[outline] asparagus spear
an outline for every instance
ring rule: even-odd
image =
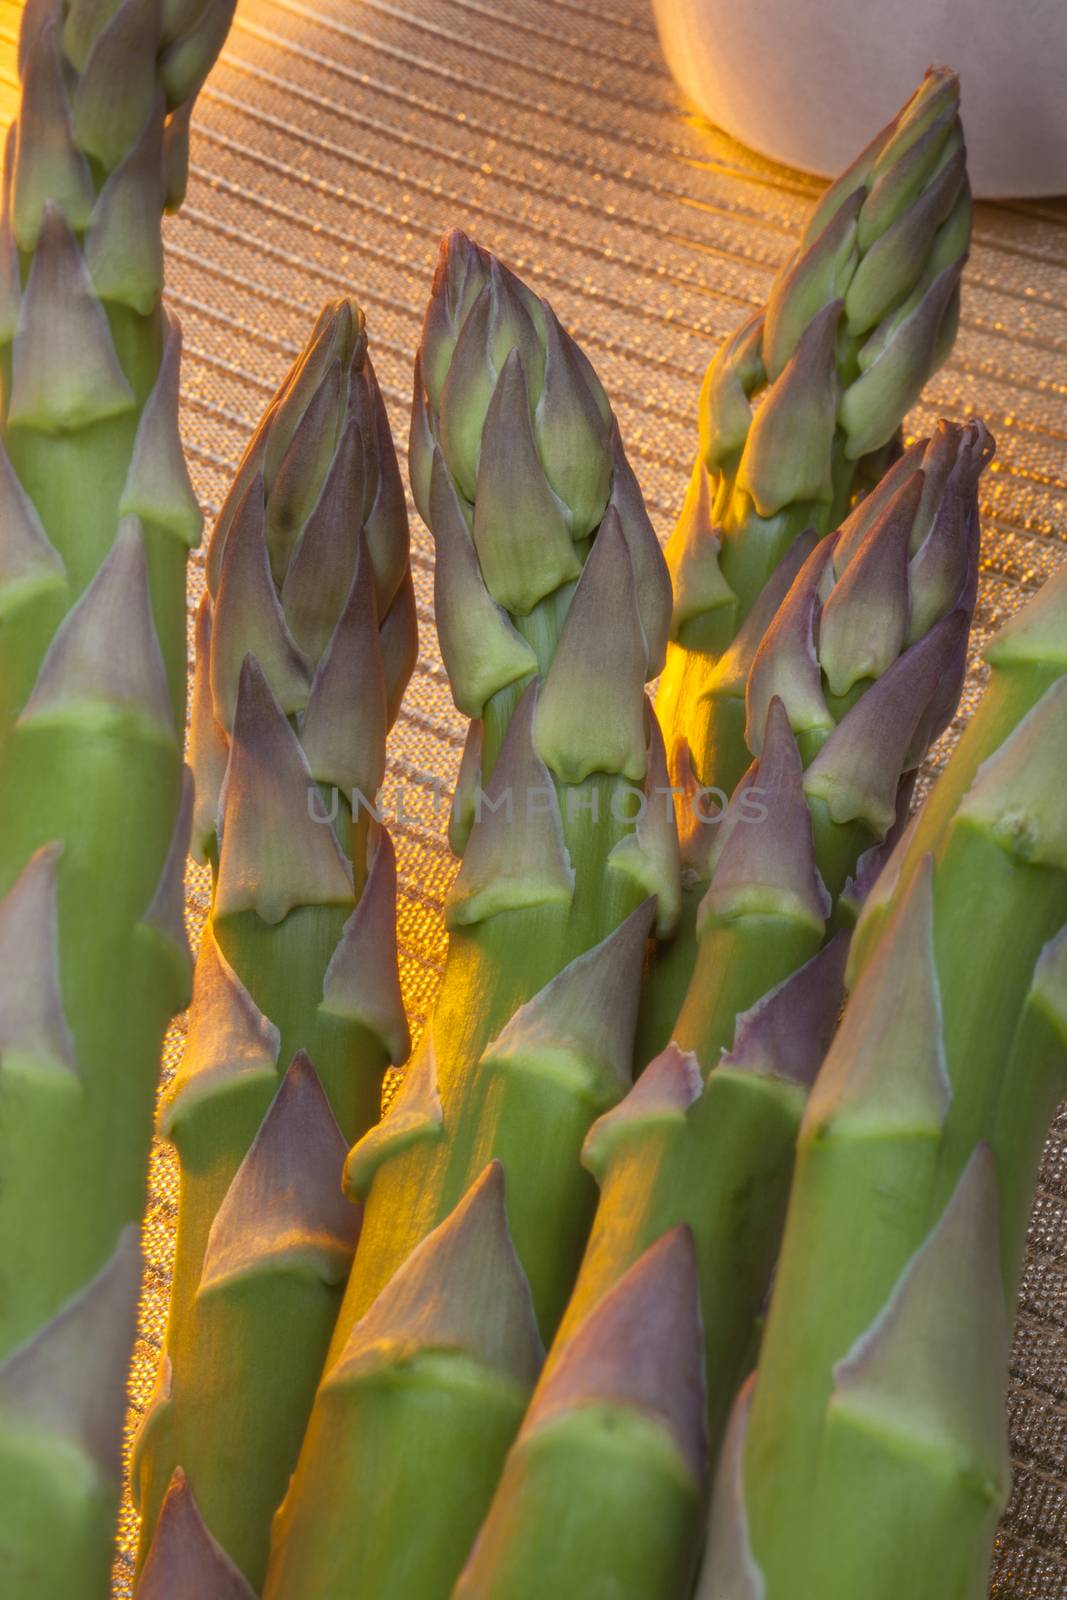
[[[540,1383],[506,1463],[490,1511],[454,1593],[455,1600],[535,1600],[547,1594],[574,1595],[610,1594],[617,1600],[687,1594],[692,1578],[707,1456],[704,1416],[702,1332],[695,1255],[688,1231],[679,1227],[651,1247],[591,1313],[560,1360]]]
[[[199,613],[192,746],[198,789],[193,845],[212,864],[215,895],[197,966],[186,1056],[165,1100],[161,1127],[178,1149],[182,1167],[177,1259],[161,1383],[145,1421],[134,1468],[142,1519],[142,1560],[173,1470],[183,1467],[207,1527],[257,1589],[265,1568],[270,1518],[292,1470],[355,1242],[356,1212],[339,1198],[343,1152],[377,1118],[383,1068],[404,1058],[409,1044],[397,974],[394,855],[373,810],[384,771],[386,734],[413,664],[416,636],[406,513],[397,464],[358,306],[344,299],[327,306],[249,447],[216,527],[209,555],[209,588]],[[279,1075],[296,1051],[308,1052],[294,1083],[295,1063],[279,1091]],[[279,1249],[288,1229],[308,1243],[304,1252]],[[310,1210],[294,1214],[290,1184],[303,1192]],[[271,1155],[280,1141],[291,1152],[291,1167]]]
[[[1067,837],[1061,778],[1067,753],[1067,574],[993,644],[994,681],[973,722],[977,731],[934,789],[933,823],[916,825],[923,852],[892,880],[844,1020],[807,1106],[783,1249],[732,1489],[732,1540],[750,1544],[750,1588],[711,1588],[722,1595],[819,1593],[826,1596],[983,1594],[991,1531],[1008,1486],[999,1405],[1004,1378],[1006,1308],[1014,1300],[1044,1129],[1067,1084]],[[973,757],[979,744],[989,751],[976,772]]]
[[[967,628],[975,599],[979,534],[977,483],[995,448],[981,421],[961,425],[941,422],[930,439],[916,442],[831,538],[798,540],[731,647],[708,676],[707,701],[746,699],[746,745],[758,755],[771,699],[782,697],[805,770],[804,792],[813,820],[817,866],[836,905],[865,851],[881,847],[901,803],[897,783],[915,770],[954,712],[963,683]],[[637,1060],[648,1060],[673,1035],[689,1043],[698,1036],[720,958],[715,921],[709,939],[705,914],[711,871],[724,831],[703,820],[719,803],[683,760],[680,790],[683,893],[678,933],[654,952],[638,1027]]]
[[[168,1019],[189,997],[181,883],[190,816],[181,763],[185,654],[185,564],[201,522],[182,457],[177,421],[181,331],[162,309],[161,211],[182,198],[190,107],[227,31],[233,5],[70,4],[41,0],[24,12],[19,51],[23,98],[6,147],[0,245],[0,855],[4,959],[0,985],[0,1258],[0,1386],[5,1429],[0,1558],[7,1595],[92,1595],[106,1592],[136,1280],[123,1230],[141,1218],[159,1050]],[[73,1418],[67,1431],[44,1403],[34,1470],[30,1471],[33,1406],[14,1403],[21,1375],[48,1390],[48,1362],[91,1341],[98,1323],[107,1327],[108,1361],[63,1379]],[[97,1384],[88,1439],[79,1432],[79,1382]]]
[[[484,723],[483,778],[470,837],[446,908],[451,937],[440,997],[402,1093],[381,1125],[354,1148],[347,1171],[350,1191],[367,1197],[360,1243],[334,1346],[335,1352],[416,1243],[445,1217],[490,1157],[499,1157],[508,1175],[508,1219],[544,1334],[550,1332],[569,1288],[593,1196],[576,1158],[590,1121],[619,1097],[628,1083],[637,983],[656,896],[660,927],[668,926],[677,904],[677,858],[658,731],[642,693],[657,658],[653,627],[666,588],[662,558],[612,423],[597,434],[597,473],[584,429],[607,408],[591,370],[550,309],[462,236],[446,238],[430,304],[420,365],[424,382],[442,393],[440,432],[427,491],[419,446],[413,445],[415,495],[429,505],[437,552],[438,623],[456,700]],[[535,569],[544,540],[543,497],[529,487],[538,454],[568,464],[558,483],[603,483],[590,512],[571,512],[581,573],[520,613],[492,597],[487,574]],[[497,449],[496,427],[503,411],[519,437],[538,419],[530,452]],[[542,669],[526,686],[497,670],[507,642],[526,674]],[[444,358],[438,332],[449,316],[460,328]],[[476,489],[472,535],[463,498]],[[426,409],[417,389],[415,433]],[[540,660],[520,630],[539,638]],[[498,520],[495,505],[512,506],[514,514]],[[484,774],[502,726],[498,753]]]
[[[502,1167],[492,1161],[448,1218],[418,1246],[354,1328],[325,1373],[310,1424],[299,1475],[277,1516],[264,1600],[340,1600],[341,1596],[394,1600],[446,1600],[492,1494],[507,1449],[518,1427],[543,1357],[528,1287],[507,1230]]]
[[[416,392],[412,458],[416,498],[428,510],[436,544],[438,625],[456,700],[482,723],[478,780],[470,785],[472,825],[447,908],[451,942],[438,1005],[388,1114],[352,1149],[345,1173],[349,1193],[365,1200],[360,1240],[326,1370],[325,1387],[354,1332],[422,1240],[440,1226],[490,1159],[507,1172],[509,1226],[543,1335],[553,1327],[573,1278],[594,1196],[577,1156],[591,1120],[619,1098],[628,1084],[640,970],[654,911],[666,927],[677,905],[677,849],[659,734],[642,690],[655,662],[654,619],[663,615],[666,569],[610,420],[596,435],[604,472],[592,460],[586,425],[608,409],[587,363],[546,306],[460,234],[446,238],[429,308]],[[544,528],[546,471],[568,437],[574,454],[558,484],[605,481],[593,511],[570,510],[579,570],[525,610],[509,610],[490,590],[502,573],[537,571]],[[342,1488],[325,1482],[312,1426],[294,1476],[286,1511],[305,1551],[315,1550],[346,1510]],[[426,479],[425,395],[438,393],[439,436]],[[494,440],[501,413],[524,445],[509,453]],[[427,1531],[423,1558],[434,1571],[434,1536]],[[540,490],[530,487],[543,452]],[[538,639],[539,657],[522,632]]]
[[[816,536],[840,524],[854,495],[876,481],[893,456],[902,417],[953,344],[958,317],[959,281],[969,245],[970,207],[957,80],[950,71],[929,71],[917,93],[818,202],[797,251],[774,280],[766,307],[727,340],[708,368],[700,401],[700,446],[685,507],[666,551],[675,589],[671,639],[656,701],[674,785],[698,784],[730,795],[747,767],[745,689],[754,651]],[[663,1045],[682,1000],[691,969],[696,909],[707,885],[706,863],[687,861],[689,884],[674,938],[658,954],[642,1005],[642,1046],[645,1060]]]

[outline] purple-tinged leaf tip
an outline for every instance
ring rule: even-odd
[[[336,1287],[345,1280],[358,1237],[360,1214],[343,1194],[341,1179],[348,1148],[310,1059],[303,1050],[295,1056],[213,1220],[206,1247],[198,1296],[215,1292],[234,1282],[264,1273],[289,1273]]]
[[[77,1081],[75,1044],[65,1016],[60,978],[57,900],[57,868],[64,846],[55,841],[37,850],[0,903],[0,1073],[8,1074],[17,1069]]]
[[[737,1018],[732,1049],[722,1057],[718,1067],[735,1071],[748,1071],[781,1078],[810,1089],[833,1038],[844,997],[844,977],[849,941],[848,933],[842,930],[802,967]]]
[[[705,1416],[704,1339],[695,1248],[689,1228],[680,1225],[652,1245],[587,1315],[549,1368],[531,1403],[519,1437],[530,1437],[560,1416],[590,1405],[631,1409],[661,1424],[699,1487],[706,1481],[708,1447]]]
[[[178,1466],[172,1477],[160,1511],[151,1546],[136,1591],[136,1600],[255,1600],[253,1589],[205,1525],[183,1470]]]
[[[344,1384],[380,1364],[409,1360],[422,1351],[453,1351],[465,1355],[529,1391],[544,1360],[527,1279],[515,1252],[507,1222],[504,1171],[499,1161],[491,1161],[449,1216],[415,1248],[355,1327],[323,1383],[328,1387]]]

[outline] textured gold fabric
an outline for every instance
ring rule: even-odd
[[[325,297],[348,290],[366,307],[375,361],[399,443],[406,441],[411,362],[440,232],[458,223],[502,255],[547,295],[592,356],[613,400],[658,531],[665,538],[682,499],[692,450],[698,382],[717,341],[764,298],[772,273],[791,248],[819,184],[756,157],[684,109],[660,59],[647,0],[241,0],[229,44],[198,105],[188,204],[167,227],[169,300],[186,327],[183,428],[196,486],[210,518],[252,427]],[[975,649],[1064,556],[1067,527],[1067,201],[979,207],[958,348],[909,421],[912,433],[977,410],[998,437],[998,457],[984,482],[985,550]],[[1010,1401],[1016,1485],[993,1564],[993,1593],[1005,1600],[1067,1600],[1067,1113],[1062,1113],[1048,1145],[1019,1309]],[[457,768],[464,723],[453,708],[432,629],[431,541],[415,520],[414,561],[422,630],[421,657],[391,744],[390,783],[403,784],[405,816],[396,823],[404,993],[417,1031],[431,1004],[443,956],[442,901],[453,866],[423,773],[439,775],[448,794]],[[148,1271],[133,1386],[135,1415],[149,1394],[163,1331],[176,1206],[174,1161],[156,1151],[146,1231]],[[13,115],[18,4],[0,0],[0,125]],[[129,1596],[134,1517],[126,1506],[114,1594]],[[188,923],[195,936],[207,905],[207,877],[190,874]],[[169,1073],[182,1048],[180,1024],[167,1043]],[[199,595],[203,563],[194,558],[190,601]],[[972,673],[963,715],[981,688]]]

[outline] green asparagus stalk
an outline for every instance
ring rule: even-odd
[[[587,432],[608,407],[592,371],[551,310],[460,234],[446,238],[429,308],[420,365],[423,382],[441,394],[440,433],[426,486],[423,447],[417,442],[427,411],[417,388],[412,454],[416,497],[428,508],[436,545],[437,617],[455,698],[483,724],[483,761],[469,840],[447,906],[450,947],[438,1005],[394,1109],[353,1151],[347,1172],[351,1192],[367,1197],[360,1243],[334,1346],[335,1352],[414,1246],[449,1213],[489,1158],[498,1157],[508,1173],[508,1219],[544,1334],[550,1332],[570,1287],[592,1202],[591,1184],[576,1160],[590,1121],[619,1098],[629,1080],[637,984],[655,898],[660,928],[668,927],[677,905],[677,851],[658,729],[643,697],[643,684],[656,667],[666,591],[664,564],[612,422]],[[567,524],[580,575],[564,579],[540,601],[541,580],[517,596],[501,589],[509,573],[538,572],[548,549],[546,481]],[[498,449],[502,413],[530,449]],[[439,329],[460,326],[447,350]]]
[[[995,448],[981,421],[961,425],[941,422],[931,438],[915,443],[829,539],[799,539],[776,572],[734,643],[708,675],[708,704],[720,698],[746,710],[744,736],[747,747],[758,755],[771,699],[781,696],[804,766],[804,793],[812,816],[817,864],[841,922],[849,912],[837,903],[865,852],[880,849],[904,798],[899,793],[955,710],[963,682],[967,631],[976,593],[979,529],[976,485]],[[707,939],[705,911],[714,861],[727,825],[715,827],[724,795],[698,782],[685,754],[675,782],[680,801],[683,896],[677,934],[654,951],[639,1023],[636,1060],[648,1060],[673,1036],[690,1043],[686,1030],[697,1029],[721,958],[716,934]]]
[[[489,1161],[498,1159],[507,1175],[507,1220],[543,1336],[551,1332],[573,1280],[595,1195],[577,1157],[591,1121],[620,1098],[629,1082],[640,971],[654,914],[666,929],[677,908],[677,845],[659,730],[643,695],[665,631],[666,569],[597,379],[551,311],[484,252],[456,233],[445,240],[427,317],[415,399],[411,457],[416,498],[428,515],[436,544],[437,620],[455,699],[482,726],[469,742],[464,783],[471,825],[446,910],[451,939],[439,1000],[398,1094],[380,1125],[354,1145],[345,1171],[348,1192],[365,1203],[359,1244],[327,1365],[326,1386],[350,1339],[420,1243],[445,1221]],[[286,1501],[287,1538],[309,1553],[330,1540],[327,1530],[350,1513],[342,1484],[331,1487],[319,1461],[313,1423]],[[421,1557],[434,1572],[438,1561],[428,1529]],[[509,575],[525,574],[522,594],[505,589]],[[566,530],[572,555],[561,554],[558,528]],[[303,1554],[289,1579],[299,1584]]]
[[[175,1472],[162,1507],[153,1548],[136,1590],[137,1600],[256,1600],[252,1590],[206,1527],[184,1474],[179,1467]]]
[[[394,1600],[447,1600],[491,1496],[509,1445],[515,1434],[544,1356],[528,1287],[511,1242],[505,1213],[503,1169],[495,1161],[486,1168],[451,1215],[415,1249],[349,1336],[323,1378],[309,1428],[300,1474],[277,1516],[264,1600],[341,1600],[341,1596]],[[309,1517],[309,1496],[317,1511]]]
[[[356,1212],[344,1201],[347,1237],[339,1215],[342,1151],[377,1120],[383,1069],[407,1055],[408,1041],[397,972],[394,849],[374,810],[384,772],[386,735],[413,664],[416,635],[405,504],[396,459],[358,307],[345,299],[327,306],[249,447],[218,521],[209,555],[209,586],[199,613],[191,749],[198,783],[193,848],[213,865],[211,918],[198,959],[186,1055],[163,1106],[162,1128],[182,1160],[177,1257],[162,1377],[143,1427],[133,1473],[142,1511],[142,1560],[173,1471],[183,1468],[206,1525],[255,1589],[265,1570],[270,1520],[295,1462],[354,1246]],[[310,1209],[294,1218],[290,1188],[301,1192]],[[279,1090],[279,1076],[296,1051],[308,1052],[293,1065]],[[308,1248],[282,1249],[289,1232]],[[262,1219],[273,1211],[280,1219],[272,1234]],[[271,1153],[280,1144],[291,1154],[283,1164]]]
[[[190,964],[183,928],[182,879],[190,812],[180,753],[185,696],[185,565],[201,521],[183,461],[177,422],[181,331],[162,309],[161,211],[182,198],[191,104],[227,32],[232,3],[91,5],[42,0],[25,10],[19,48],[23,98],[5,150],[0,236],[0,893],[5,958],[0,982],[0,1259],[0,1408],[6,1445],[0,1475],[0,1566],[8,1596],[93,1596],[107,1591],[136,1276],[121,1240],[143,1211],[151,1119],[162,1038],[169,1018],[187,1002]],[[72,1364],[62,1381],[71,1412],[69,1430],[45,1399],[35,1446],[32,1395],[56,1384],[49,1362]],[[90,1427],[81,1428],[80,1381],[93,1386]],[[109,1354],[85,1358],[71,1355],[99,1333]],[[27,1405],[14,1401],[23,1376]]]
[[[942,782],[954,805],[948,815],[935,787],[932,826],[918,822],[924,852],[894,877],[842,1024],[811,1096],[801,1131],[786,1231],[756,1379],[731,1488],[733,1541],[750,1544],[749,1588],[711,1587],[715,1595],[823,1596],[982,1595],[992,1529],[1007,1488],[1000,1404],[1008,1306],[1014,1302],[1043,1133],[1067,1085],[1067,834],[1061,778],[1067,756],[1067,581],[1062,577],[993,644],[994,681],[974,720],[978,733],[950,762]],[[989,751],[975,771],[976,743]]]
[[[894,471],[892,492],[863,501],[837,534],[812,549],[756,652],[749,685],[750,739],[760,753],[717,829],[692,824],[713,842],[683,840],[683,850],[715,855],[700,916],[697,964],[670,1045],[647,1068],[625,1100],[592,1128],[583,1157],[600,1184],[600,1201],[577,1283],[548,1358],[550,1370],[593,1307],[652,1242],[680,1222],[694,1230],[704,1306],[711,1446],[717,1453],[733,1399],[748,1370],[785,1218],[795,1140],[810,1087],[833,1034],[842,996],[847,939],[844,929],[828,940],[833,902],[851,884],[862,890],[901,820],[901,800],[910,794],[907,777],[950,716],[961,687],[977,569],[976,482],[989,453],[989,438],[975,422],[963,428],[942,425],[932,440],[913,448]]]
[[[610,1594],[614,1600],[640,1600],[688,1593],[695,1562],[707,1456],[704,1416],[702,1331],[695,1256],[688,1230],[677,1228],[649,1249],[588,1317],[560,1360],[539,1384],[506,1463],[490,1511],[454,1593],[455,1600],[540,1600],[541,1596]]]

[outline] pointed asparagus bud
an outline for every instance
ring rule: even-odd
[[[175,733],[166,672],[152,614],[144,541],[138,520],[124,517],[113,545],[95,577],[57,629],[19,722],[23,724],[46,719],[80,718],[90,714],[121,719],[147,739],[173,744]]]
[[[272,578],[264,533],[265,512],[262,474],[257,474],[250,484],[226,537],[215,601],[210,674],[215,717],[226,731],[232,731],[241,666],[249,652],[254,655],[286,714],[299,712],[306,702],[311,674],[310,665],[290,634]]]
[[[959,285],[963,262],[958,260],[943,269],[926,288],[921,286],[873,332],[859,354],[860,376],[848,386],[841,398],[838,420],[846,435],[845,455],[853,461],[885,445],[919,393],[936,361],[930,361],[937,335]]]
[[[134,408],[134,396],[118,362],[104,310],[94,292],[84,260],[65,216],[52,201],[47,202],[21,307],[13,344],[9,423],[53,434],[76,430]]]
[[[702,457],[697,457],[680,517],[666,547],[666,560],[674,594],[671,637],[676,639],[686,623],[706,614],[736,605],[737,597],[723,575],[720,564],[721,538],[715,526],[713,511],[713,484]]]
[[[59,965],[57,899],[57,864],[64,848],[56,841],[37,850],[0,903],[0,1056],[5,1074],[77,1075],[74,1042],[64,1012]]]
[[[716,1472],[705,1558],[693,1600],[766,1600],[766,1584],[753,1554],[744,1489],[744,1459],[746,1432],[755,1376],[748,1379],[735,1401]]]
[[[32,503],[15,473],[6,450],[0,445],[0,618],[42,591],[63,587],[65,580],[65,568],[61,557],[49,540]]]
[[[601,521],[608,499],[611,476],[609,444],[612,415],[608,400],[589,362],[569,334],[561,326],[553,310],[545,306],[544,386],[536,409],[536,431],[540,456],[549,485],[567,511],[572,539],[579,540],[589,537]]]
[[[1001,1392],[1006,1369],[1010,1329],[1005,1306],[999,1247],[996,1166],[990,1146],[980,1143],[966,1167],[939,1223],[908,1265],[883,1311],[834,1369],[832,1428],[855,1430],[878,1441],[884,1451],[914,1460],[916,1454],[955,1476],[967,1493],[994,1508],[1005,1504],[1011,1475]]]
[[[853,553],[823,605],[819,620],[818,658],[832,695],[845,696],[859,680],[879,678],[898,657],[904,645],[909,619],[909,542],[925,484],[920,470],[903,485]]]
[[[294,639],[311,661],[319,661],[338,623],[352,580],[358,539],[362,545],[362,506],[365,472],[364,442],[357,417],[351,417],[342,435],[318,500],[311,511],[285,575],[281,593],[283,610]],[[370,571],[370,595],[374,597],[373,569]]]
[[[521,293],[517,280],[495,258],[490,258],[487,278],[460,331],[439,398],[439,438],[444,457],[462,495],[474,502],[486,416],[497,379],[511,350],[518,349],[532,406],[539,399],[544,381],[545,361],[544,348],[530,311],[530,298]]]
[[[410,1038],[400,989],[396,934],[396,865],[393,844],[386,829],[378,829],[370,847],[370,865],[363,891],[327,967],[324,978],[322,1008],[325,1013],[360,1023],[382,1041],[394,1066],[406,1060],[410,1047]]]
[[[88,222],[94,201],[94,189],[87,161],[75,144],[70,109],[64,78],[56,21],[50,19],[41,26],[25,56],[14,159],[12,226],[20,250],[28,254],[36,248],[49,204],[65,217],[71,229],[82,230]]]
[[[220,949],[209,923],[205,930],[194,969],[193,992],[186,1046],[179,1069],[164,1097],[159,1120],[162,1136],[179,1142],[185,1125],[203,1103],[210,1107],[220,1088],[257,1080],[276,1085],[280,1035],[273,1023],[262,1013]]]
[[[76,1446],[109,1485],[119,1483],[127,1369],[134,1337],[142,1261],[136,1228],[131,1224],[122,1230],[115,1252],[86,1287],[0,1365],[0,1432],[53,1435]]]
[[[136,1589],[136,1600],[255,1600],[253,1590],[205,1524],[181,1467],[175,1469],[160,1512],[151,1548]]]
[[[762,748],[762,738],[773,699],[781,699],[794,732],[829,731],[835,726],[822,686],[822,674],[816,642],[818,622],[822,611],[821,594],[830,577],[834,548],[833,537],[819,541],[808,557],[770,623],[752,661],[746,695],[746,744],[758,757]]]
[[[937,231],[950,215],[966,183],[966,151],[960,146],[922,192],[871,245],[859,263],[845,295],[845,315],[850,334],[858,337],[879,322],[909,289],[914,281],[916,261],[924,259],[930,251]]]
[[[462,856],[465,849],[474,823],[479,793],[482,789],[484,726],[480,720],[472,720],[469,724],[460,764],[455,795],[449,823],[449,845],[455,855]]]
[[[194,642],[196,665],[192,689],[189,740],[189,759],[195,778],[195,798],[190,847],[194,859],[203,865],[216,843],[218,804],[229,754],[229,741],[215,717],[210,684],[210,662],[212,611],[210,591],[205,590],[197,610],[194,628]]]
[[[805,330],[823,307],[838,298],[845,297],[856,270],[857,256],[857,222],[864,200],[863,189],[856,189],[844,202],[812,244],[800,249],[794,259],[776,278],[768,298],[763,346],[768,381],[772,383],[779,377],[795,350]]]
[[[139,925],[139,930],[161,946],[177,976],[183,1004],[187,1004],[192,971],[192,960],[185,923],[184,877],[193,815],[194,785],[192,771],[183,764],[180,801],[171,842],[152,900]]]
[[[381,647],[378,635],[373,569],[360,531],[356,567],[345,607],[315,674],[301,724],[301,740],[310,771],[317,781],[337,786],[347,795],[359,794],[372,803],[384,777],[388,713]]]
[[[418,660],[418,620],[415,591],[410,569],[401,584],[380,629],[380,644],[386,688],[388,726],[392,727],[399,713],[404,693]]]
[[[696,1484],[703,1484],[707,1468],[707,1440],[705,1426],[704,1353],[695,1250],[688,1227],[675,1227],[648,1250],[583,1321],[535,1394],[520,1437],[529,1437],[564,1413],[588,1406],[621,1407],[655,1419],[665,1430]]]
[[[832,1041],[845,996],[844,979],[849,939],[843,929],[801,968],[738,1017],[732,1047],[721,1059],[721,1067],[781,1078],[811,1088]]]
[[[163,252],[158,218],[163,205],[163,136],[165,104],[159,89],[138,140],[107,179],[94,206],[85,238],[86,261],[93,284],[100,299],[128,306],[141,315],[148,315],[158,303],[163,287]]]
[[[963,610],[955,610],[936,624],[924,638],[904,652],[843,717],[806,771],[804,779],[804,794],[824,802],[835,824],[862,819],[877,839],[885,836],[894,821],[899,775],[917,764],[945,723],[938,711],[944,702],[944,684],[958,684],[965,661],[969,619]]]
[[[325,380],[337,363],[347,366],[358,342],[366,336],[355,303],[345,298],[339,298],[325,304],[320,311],[307,343],[279,389],[271,415],[263,462],[264,481],[268,492],[272,492],[275,480],[303,419]]]
[[[430,519],[435,541],[435,609],[440,647],[457,707],[468,716],[480,717],[489,698],[497,691],[536,672],[537,664],[533,650],[517,633],[503,609],[494,601],[485,587],[472,538],[454,486],[439,449],[434,454],[430,491]]]
[[[915,641],[955,604],[973,609],[979,554],[978,480],[995,453],[995,442],[979,419],[972,419],[962,427],[940,422],[926,448],[923,459],[924,492],[912,537],[909,570],[910,608],[908,643]]]
[[[594,772],[618,773],[637,784],[644,780],[647,762],[642,693],[649,658],[639,615],[633,569],[618,515],[608,508],[576,588],[537,705],[534,738],[541,757],[563,783],[579,784]],[[612,627],[604,628],[603,617],[612,617]]]
[[[431,1024],[423,1038],[419,1051],[406,1070],[400,1087],[382,1120],[360,1139],[349,1153],[344,1172],[344,1190],[355,1201],[368,1195],[375,1174],[383,1164],[419,1142],[441,1140],[444,1127],[443,1111],[439,1093]]]
[[[591,1126],[582,1149],[582,1163],[601,1183],[618,1148],[631,1139],[642,1139],[651,1128],[683,1124],[687,1110],[701,1094],[702,1077],[697,1056],[672,1042],[646,1066],[622,1100],[599,1117]]]
[[[708,474],[714,473],[728,457],[743,446],[751,428],[753,413],[749,397],[766,382],[763,354],[764,330],[764,313],[757,313],[726,339],[708,366],[702,384],[698,413],[700,436],[699,460]]]
[[[498,1071],[539,1073],[581,1088],[591,1100],[611,1103],[629,1086],[639,990],[638,978],[655,903],[649,898],[625,919],[608,937],[563,968],[549,983],[516,1011],[483,1053],[481,1064]]]
[[[1067,866],[1067,788],[1060,779],[1067,761],[1067,678],[1058,680],[990,758],[981,766],[956,815],[971,827],[977,827],[1013,856],[1032,865],[1047,864],[1063,869]]]
[[[830,902],[816,864],[810,814],[804,798],[802,762],[782,701],[776,697],[771,702],[754,783],[742,779],[737,810],[721,824],[724,837],[708,890],[698,912],[698,935],[709,918],[723,918],[746,914],[784,915],[821,930],[830,911]],[[757,802],[764,815],[755,820],[740,810],[740,801]]]
[[[326,1284],[341,1284],[347,1275],[359,1231],[359,1214],[342,1193],[341,1176],[348,1149],[309,1057],[302,1051],[296,1054],[212,1224],[205,1254],[198,1295],[212,1294],[238,1278],[278,1269],[319,1278]]]
[[[513,715],[486,790],[478,796],[474,826],[459,871],[446,902],[446,916],[450,927],[466,926],[485,919],[501,910],[527,906],[570,903],[575,874],[566,848],[557,795],[548,770],[535,747],[534,738],[538,692],[536,682],[528,687]]]
[[[681,902],[679,842],[662,734],[650,703],[646,702],[648,730],[647,776],[634,829],[615,844],[608,857],[608,865],[632,878],[647,893],[656,897],[656,937],[668,937],[677,923]]]
[[[156,89],[156,53],[160,42],[161,0],[124,0],[94,43],[83,71],[79,78],[72,105],[74,133],[80,147],[108,172],[114,170],[134,145],[151,111]],[[122,93],[116,93],[116,85],[122,84]]]
[[[62,15],[65,11],[61,37],[63,55],[79,76],[84,71],[94,43],[119,6],[122,0],[68,0],[67,4],[59,6],[52,5],[52,10]],[[52,0],[45,0],[47,6]]]
[[[173,315],[167,312],[167,336],[157,378],[141,413],[127,477],[119,505],[120,515],[134,514],[148,524],[164,527],[191,548],[199,541],[202,519],[182,450],[178,416],[182,338],[181,325]]]
[[[932,177],[963,143],[957,120],[958,103],[946,107],[911,145],[887,165],[871,183],[860,217],[859,240],[861,249],[867,251],[919,196]]]
[[[335,1364],[328,1371],[323,1384],[333,1386],[351,1380],[359,1371],[401,1351],[450,1350],[466,1353],[488,1369],[528,1387],[534,1382],[544,1357],[527,1282],[512,1243],[506,1216],[504,1172],[499,1161],[491,1161],[447,1219],[415,1249],[354,1328]]]
[[[268,478],[267,520],[265,534],[274,581],[280,585],[283,581],[303,530],[319,499],[336,450],[342,421],[345,376],[339,355],[331,363],[310,398],[272,479]],[[275,426],[284,419],[280,406]]]
[[[836,426],[839,392],[834,356],[842,302],[834,299],[809,323],[784,371],[767,392],[753,420],[738,470],[738,486],[750,495],[760,516],[769,517],[792,501],[831,501],[833,492],[830,477],[831,447]]]
[[[671,577],[647,512],[641,491],[624,450],[617,423],[613,419],[611,435],[612,465],[612,483],[609,504],[616,511],[629,550],[637,597],[637,605],[645,638],[648,660],[646,675],[650,680],[662,670],[670,631],[672,602]]]
[[[419,358],[429,404],[436,413],[440,408],[441,394],[461,330],[475,303],[488,280],[490,256],[459,229],[451,229],[442,239],[423,326]]]
[[[928,855],[920,865],[893,915],[893,936],[884,938],[862,974],[810,1096],[805,1121],[805,1131],[892,1134],[940,1134],[949,1108],[951,1088],[945,1059],[939,981],[934,958],[932,864]],[[879,1041],[877,1052],[868,1048],[871,1038]]]
[[[519,349],[512,350],[505,361],[486,414],[478,472],[473,525],[473,539],[485,585],[493,599],[508,611],[526,615],[544,597],[579,575],[581,564],[571,533],[565,504],[549,486],[535,440],[526,381]]]
[[[213,915],[217,919],[251,909],[269,924],[277,924],[297,905],[351,904],[355,895],[350,869],[331,826],[313,809],[319,795],[302,749],[254,656],[247,656],[241,670],[229,760],[220,798],[220,851]]]
[[[400,593],[402,585],[410,578],[409,557],[410,545],[406,496],[390,425],[371,360],[368,354],[361,369],[357,373],[354,358],[350,371],[350,404],[352,394],[366,389],[370,416],[366,425],[370,452],[377,479],[377,489],[365,518],[364,530],[376,579],[379,613],[384,615]]]

